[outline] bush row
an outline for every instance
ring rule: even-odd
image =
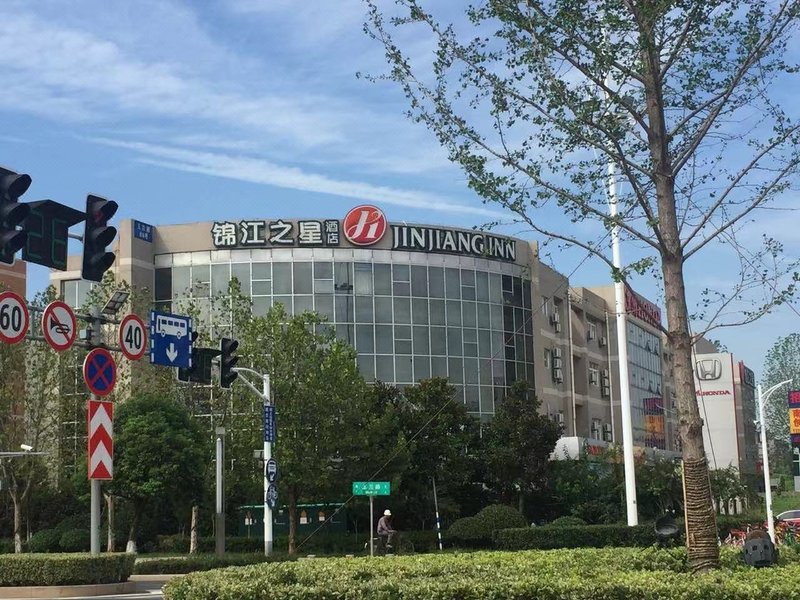
[[[126,582],[133,571],[135,556],[131,554],[115,553],[95,556],[84,554],[21,554],[6,556],[0,562],[0,586],[26,586],[81,585]]]
[[[192,574],[169,582],[164,590],[166,600],[258,600],[284,598],[299,600],[373,597],[388,600],[423,600],[509,598],[537,600],[627,600],[631,598],[645,598],[649,600],[674,600],[690,598],[709,600],[782,600],[796,597],[800,584],[800,565],[794,564],[780,568],[755,570],[735,563],[733,567],[702,575],[686,573],[685,554],[680,548],[671,550],[618,548],[520,552],[516,553],[487,552],[398,557],[389,560],[345,559],[340,558],[245,567]]]
[[[316,554],[357,554],[363,551],[364,544],[368,541],[368,533],[320,533],[307,539],[302,535],[298,536],[297,542],[299,546],[298,551],[299,555]],[[229,537],[226,540],[226,551],[234,553],[254,553],[263,552],[263,538]],[[157,552],[168,553],[180,553],[185,554],[189,552],[189,537],[181,535],[157,536]],[[432,531],[410,531],[402,533],[403,537],[411,541],[414,545],[416,552],[433,552],[437,546],[437,534]],[[198,542],[198,553],[210,553],[215,551],[215,539],[211,537],[199,537]],[[288,536],[278,536],[273,543],[273,548],[279,553],[288,551]]]
[[[630,527],[626,525],[546,526],[495,530],[493,541],[495,548],[505,550],[549,549],[564,548],[598,548],[611,546],[620,547],[646,547],[655,544],[657,540],[652,523]]]
[[[232,566],[241,566],[269,562],[279,562],[293,559],[286,554],[282,553],[273,554],[268,557],[263,554],[252,553],[246,554],[226,554],[220,557],[213,555],[194,555],[179,557],[169,557],[139,558],[136,562],[134,569],[134,574],[182,574]]]

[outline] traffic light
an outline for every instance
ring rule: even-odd
[[[221,356],[220,363],[220,387],[225,389],[230,388],[233,381],[239,376],[233,369],[240,358],[234,355],[239,345],[238,341],[226,338],[222,338],[220,345]]]
[[[184,382],[195,381],[193,376],[199,373],[198,369],[199,363],[199,353],[200,349],[194,346],[195,343],[199,336],[198,332],[194,331],[191,334],[191,349],[190,368],[177,367],[177,380]]]
[[[106,248],[115,238],[117,231],[113,226],[109,226],[108,222],[118,210],[118,203],[93,195],[87,196],[85,230],[83,240],[83,246],[82,279],[91,281],[100,282],[104,273],[113,265],[115,258],[114,252],[109,252]]]
[[[26,192],[31,183],[31,177],[26,174],[20,174],[0,167],[0,262],[13,264],[15,253],[26,245],[27,234],[24,228],[24,223],[29,214],[30,208],[27,204],[18,204],[18,198]],[[19,225],[23,229],[16,229]]]

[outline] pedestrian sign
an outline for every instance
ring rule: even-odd
[[[150,360],[152,364],[170,367],[179,367],[187,369],[191,367],[192,333],[192,319],[187,316],[151,311],[150,324]]]
[[[352,482],[352,494],[355,495],[378,496],[390,495],[390,482],[386,481],[376,481],[358,482]]]
[[[108,351],[102,348],[95,348],[88,353],[85,359],[83,367],[83,373],[85,381],[91,392],[99,396],[104,396],[110,394],[113,390],[116,379],[116,365],[114,359]]]
[[[278,498],[278,490],[276,484],[270,484],[267,491],[266,498],[269,508],[273,509],[277,506]]]

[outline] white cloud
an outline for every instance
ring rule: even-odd
[[[104,138],[94,138],[92,141],[110,146],[132,150],[142,155],[140,162],[183,171],[228,178],[242,181],[362,200],[441,212],[478,215],[491,218],[501,218],[507,215],[483,207],[457,203],[427,192],[401,189],[349,180],[342,180],[307,172],[299,168],[282,166],[263,159],[236,155],[202,151],[138,142],[133,142]]]

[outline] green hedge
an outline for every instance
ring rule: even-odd
[[[297,543],[302,544],[298,550],[299,555],[315,554],[319,555],[330,554],[340,555],[361,553],[365,544],[368,540],[368,533],[364,532],[357,535],[352,533],[319,533],[307,540],[303,535],[298,536]],[[229,537],[226,540],[226,552],[237,553],[254,553],[263,552],[263,538]],[[187,554],[189,550],[189,536],[173,535],[171,536],[157,536],[157,552]],[[414,545],[416,552],[430,552],[436,549],[436,533],[432,531],[410,531],[402,533],[403,537],[411,541]],[[199,537],[198,542],[198,553],[213,553],[215,549],[215,539],[211,537]],[[273,548],[279,553],[288,551],[288,537],[280,536],[273,541]]]
[[[6,556],[0,561],[0,586],[82,585],[126,582],[133,571],[135,556],[131,554],[116,553],[95,556],[84,554],[21,554]]]
[[[477,515],[456,520],[445,532],[445,539],[449,546],[455,546],[465,548],[491,548],[494,532],[509,528],[521,528],[526,526],[527,522],[521,513],[512,507],[501,505],[491,505],[480,511]]]
[[[646,547],[655,544],[657,540],[652,523],[631,527],[624,525],[590,525],[574,527],[544,526],[502,530],[495,532],[494,541],[495,548],[503,550],[517,550],[540,549],[623,547]]]
[[[278,562],[292,560],[287,554],[273,554],[268,557],[262,554],[248,553],[250,554],[226,554],[221,557],[214,555],[196,555],[177,557],[139,558],[136,562],[134,569],[134,574],[182,574],[232,566],[241,566],[269,562]]]
[[[791,564],[783,567],[757,570],[735,563],[732,567],[702,575],[687,573],[683,549],[661,550],[657,549],[615,548],[546,551],[457,553],[428,556],[410,556],[387,559],[329,559],[242,567],[195,574],[172,580],[165,587],[165,600],[254,600],[285,598],[296,600],[319,600],[337,598],[380,598],[384,600],[482,600],[488,598],[514,598],[518,600],[628,600],[634,598],[653,600],[681,600],[693,598],[708,600],[783,600],[797,597],[800,586],[800,564]],[[734,555],[725,550],[726,560]]]

